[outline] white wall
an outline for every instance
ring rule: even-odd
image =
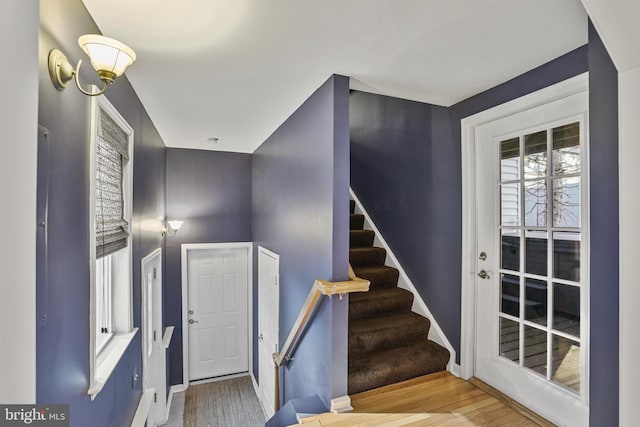
[[[2,132],[0,163],[0,222],[2,229],[0,240],[0,332],[0,402],[5,404],[12,403],[34,403],[36,394],[35,373],[35,338],[36,334],[35,315],[36,174],[38,95],[38,58],[39,0],[1,0],[0,5],[0,47],[3,57],[0,69],[0,80],[3,84],[0,97],[0,128]]]
[[[620,426],[636,426],[640,417],[640,405],[638,405],[637,386],[640,381],[640,365],[637,358],[640,353],[640,311],[637,306],[640,301],[640,285],[638,277],[638,266],[640,262],[640,191],[637,186],[640,181],[640,68],[619,74],[619,161],[620,173],[619,177],[620,199]]]

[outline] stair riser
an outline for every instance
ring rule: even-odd
[[[386,251],[381,248],[361,248],[360,250],[356,250],[352,249],[349,253],[349,261],[353,268],[361,267],[366,266],[384,266],[385,261],[386,257]]]
[[[375,233],[370,230],[350,230],[350,248],[372,247],[375,237]]]
[[[386,329],[363,332],[355,334],[349,334],[348,346],[351,357],[355,357],[372,352],[379,351],[402,346],[419,338],[427,338],[429,330],[430,324],[429,320],[423,317],[419,317],[403,325]],[[361,320],[361,322],[366,322],[366,320]]]
[[[431,366],[426,364],[418,367],[406,367],[400,366],[400,369],[394,370],[387,370],[385,366],[379,366],[382,368],[379,372],[375,372],[373,376],[368,378],[363,375],[349,374],[348,394],[350,395],[400,382],[420,376],[442,371],[442,367],[438,365]],[[446,367],[446,363],[443,365]]]
[[[364,216],[360,214],[351,214],[350,217],[350,230],[362,230],[364,225]]]
[[[402,296],[400,297],[383,299],[372,301],[355,302],[350,300],[349,307],[349,321],[351,322],[357,320],[376,316],[402,312],[406,312],[411,310],[413,300],[413,296]]]
[[[354,267],[355,274],[359,277],[370,281],[370,290],[390,288],[396,287],[399,276],[399,271],[395,269],[385,269],[377,271],[372,271],[362,272],[357,269],[357,267]]]
[[[444,370],[449,360],[449,352],[438,344],[431,342],[426,343],[415,347],[398,348],[377,354],[372,354],[370,359],[364,358],[349,358],[349,374],[348,391],[349,395],[395,383],[419,376]]]

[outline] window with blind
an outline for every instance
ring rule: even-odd
[[[129,160],[128,145],[128,134],[109,115],[105,110],[99,107],[99,122],[95,157],[96,173],[95,221],[96,225],[96,257],[101,258],[127,246],[128,236],[128,223],[125,217],[125,208],[123,178],[123,169]]]
[[[130,222],[132,207],[133,130],[108,100],[103,96],[92,98],[91,155],[90,218],[91,254],[91,332],[90,343],[91,365],[91,385],[88,393],[94,398],[101,390],[137,331],[132,326],[132,256],[130,230]]]

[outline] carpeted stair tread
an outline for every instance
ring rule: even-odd
[[[349,261],[354,269],[365,266],[383,266],[386,258],[386,251],[384,248],[376,247],[364,247],[362,248],[350,248],[349,253]]]
[[[372,247],[375,237],[375,233],[371,230],[350,230],[350,248],[363,247]]]
[[[414,298],[412,292],[396,287],[386,289],[370,290],[369,292],[355,293],[350,294],[349,301],[349,321],[353,322],[354,320],[397,312],[410,311]]]
[[[360,214],[350,214],[350,230],[359,230],[363,229],[364,223],[364,215]]]
[[[354,266],[352,263],[356,276],[370,281],[370,290],[374,290],[378,289],[396,287],[399,276],[399,270],[393,267],[387,266]]]
[[[436,343],[425,338],[408,345],[383,351],[373,352],[349,359],[349,373],[348,394],[354,394],[359,392],[376,388],[435,372],[445,370],[450,356],[448,351]]]
[[[450,357],[449,351],[427,338],[431,320],[410,311],[415,297],[410,291],[398,288],[399,270],[386,264],[386,249],[374,246],[375,234],[372,230],[364,230],[364,214],[354,214],[356,207],[353,199],[350,203],[350,241],[349,260],[356,276],[370,281],[369,293],[353,293],[349,298],[348,383],[348,393],[351,394],[380,387],[430,373],[445,370]]]
[[[369,318],[357,320],[350,323],[349,328],[349,338],[348,342],[349,354],[352,357],[357,357],[362,354],[384,350],[405,345],[420,338],[427,338],[430,325],[430,321],[426,318],[410,311],[406,312],[380,316],[376,318]]]

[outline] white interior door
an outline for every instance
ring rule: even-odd
[[[476,127],[477,264],[476,333],[475,375],[554,422],[563,425],[588,425],[588,326],[588,225],[587,122],[588,93],[581,93]]]
[[[198,380],[248,371],[248,309],[247,305],[248,281],[248,248],[220,248],[216,249],[190,250],[187,261],[188,267],[188,291],[189,381]]]
[[[278,351],[279,329],[279,256],[264,248],[260,247],[258,253],[258,309],[259,313],[258,332],[259,360],[259,388],[263,405],[269,417],[275,413],[275,386],[276,382],[274,364],[272,354]]]
[[[166,352],[162,344],[162,267],[161,262],[162,254],[161,250],[157,250],[142,260],[142,295],[143,363],[143,386],[145,390],[152,389],[155,394],[147,422],[148,427],[164,424],[166,420]]]

